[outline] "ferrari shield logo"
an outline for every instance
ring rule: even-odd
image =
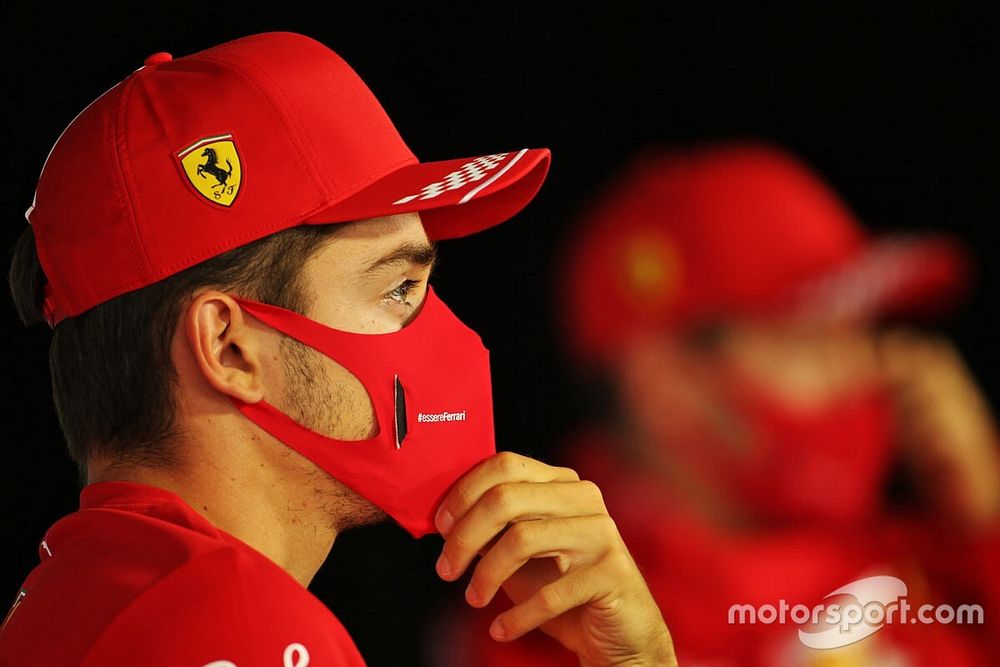
[[[239,193],[242,180],[241,163],[232,134],[227,134],[203,138],[177,153],[184,172],[196,191],[209,201],[227,207],[231,206]]]

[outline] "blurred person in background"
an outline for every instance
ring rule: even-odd
[[[557,293],[571,358],[594,389],[593,417],[566,440],[563,459],[599,485],[675,636],[680,665],[998,665],[1000,642],[989,630],[1000,603],[1000,576],[990,567],[1000,552],[1000,473],[996,426],[989,406],[952,342],[913,326],[940,318],[968,287],[970,259],[959,244],[944,235],[872,238],[828,185],[795,157],[771,145],[748,142],[710,145],[686,151],[651,151],[638,157],[598,199],[565,247]],[[909,604],[981,604],[985,625],[889,624],[862,641],[829,650],[810,649],[799,640],[796,623],[730,623],[730,605],[818,604],[847,583],[878,574],[904,581]],[[573,657],[536,632],[508,646],[494,644],[478,626],[493,617],[459,614],[442,625],[459,640],[441,662],[453,665],[576,664]]]

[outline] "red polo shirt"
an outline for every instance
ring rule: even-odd
[[[241,541],[215,527],[171,492],[141,484],[106,482],[89,485],[82,491],[80,510],[58,521],[47,533],[40,547],[41,562],[28,576],[0,635],[0,662],[1,666],[38,665],[224,667],[303,667],[311,665],[364,665],[363,661],[344,627],[319,600],[270,560]]]

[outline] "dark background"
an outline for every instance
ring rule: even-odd
[[[992,399],[1000,390],[994,328],[1000,306],[993,293],[1000,284],[997,261],[999,106],[994,100],[1000,51],[999,17],[986,6],[944,3],[897,9],[803,7],[801,2],[763,9],[749,4],[617,2],[589,10],[573,4],[367,3],[273,3],[266,8],[220,3],[132,3],[116,13],[35,3],[4,4],[2,49],[3,176],[0,180],[2,245],[9,248],[22,230],[38,172],[53,141],[79,110],[158,50],[184,55],[232,38],[268,30],[292,30],[313,36],[342,54],[376,93],[417,156],[428,161],[546,145],[555,153],[550,178],[537,199],[514,222],[476,237],[446,244],[435,285],[454,310],[481,334],[492,351],[499,446],[545,458],[563,430],[580,417],[552,324],[551,263],[578,210],[631,151],[650,142],[680,143],[731,136],[768,137],[800,153],[828,177],[872,229],[947,229],[970,243],[979,259],[978,286],[964,312],[947,325]],[[46,330],[21,328],[9,300],[0,299],[3,454],[0,476],[0,598],[13,598],[23,577],[37,560],[37,543],[51,522],[76,508],[76,470],[64,454],[49,395]],[[414,542],[396,527],[385,526],[343,535],[312,588],[341,618],[372,666],[417,663],[426,619],[465,588],[438,581],[432,568],[441,544],[437,537]]]

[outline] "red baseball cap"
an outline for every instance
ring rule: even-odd
[[[746,316],[789,316],[836,321],[857,320],[885,314],[935,315],[966,287],[971,264],[967,250],[954,239],[941,235],[871,237],[832,189],[801,161],[777,147],[757,142],[719,143],[686,151],[654,150],[636,157],[586,214],[563,258],[559,291],[566,327],[576,352],[585,361],[608,361],[626,336],[637,330],[681,329],[700,322]]]
[[[465,159],[420,163],[405,144],[376,98],[346,62],[319,42],[293,33],[268,33],[243,38],[179,59],[160,52],[81,112],[61,134],[44,165],[32,206],[25,215],[32,226],[40,262],[47,278],[45,310],[50,326],[127,292],[149,285],[209,258],[295,225],[335,223],[419,210],[430,239],[461,237],[501,222],[521,210],[539,190],[551,160],[548,149],[525,149]]]

